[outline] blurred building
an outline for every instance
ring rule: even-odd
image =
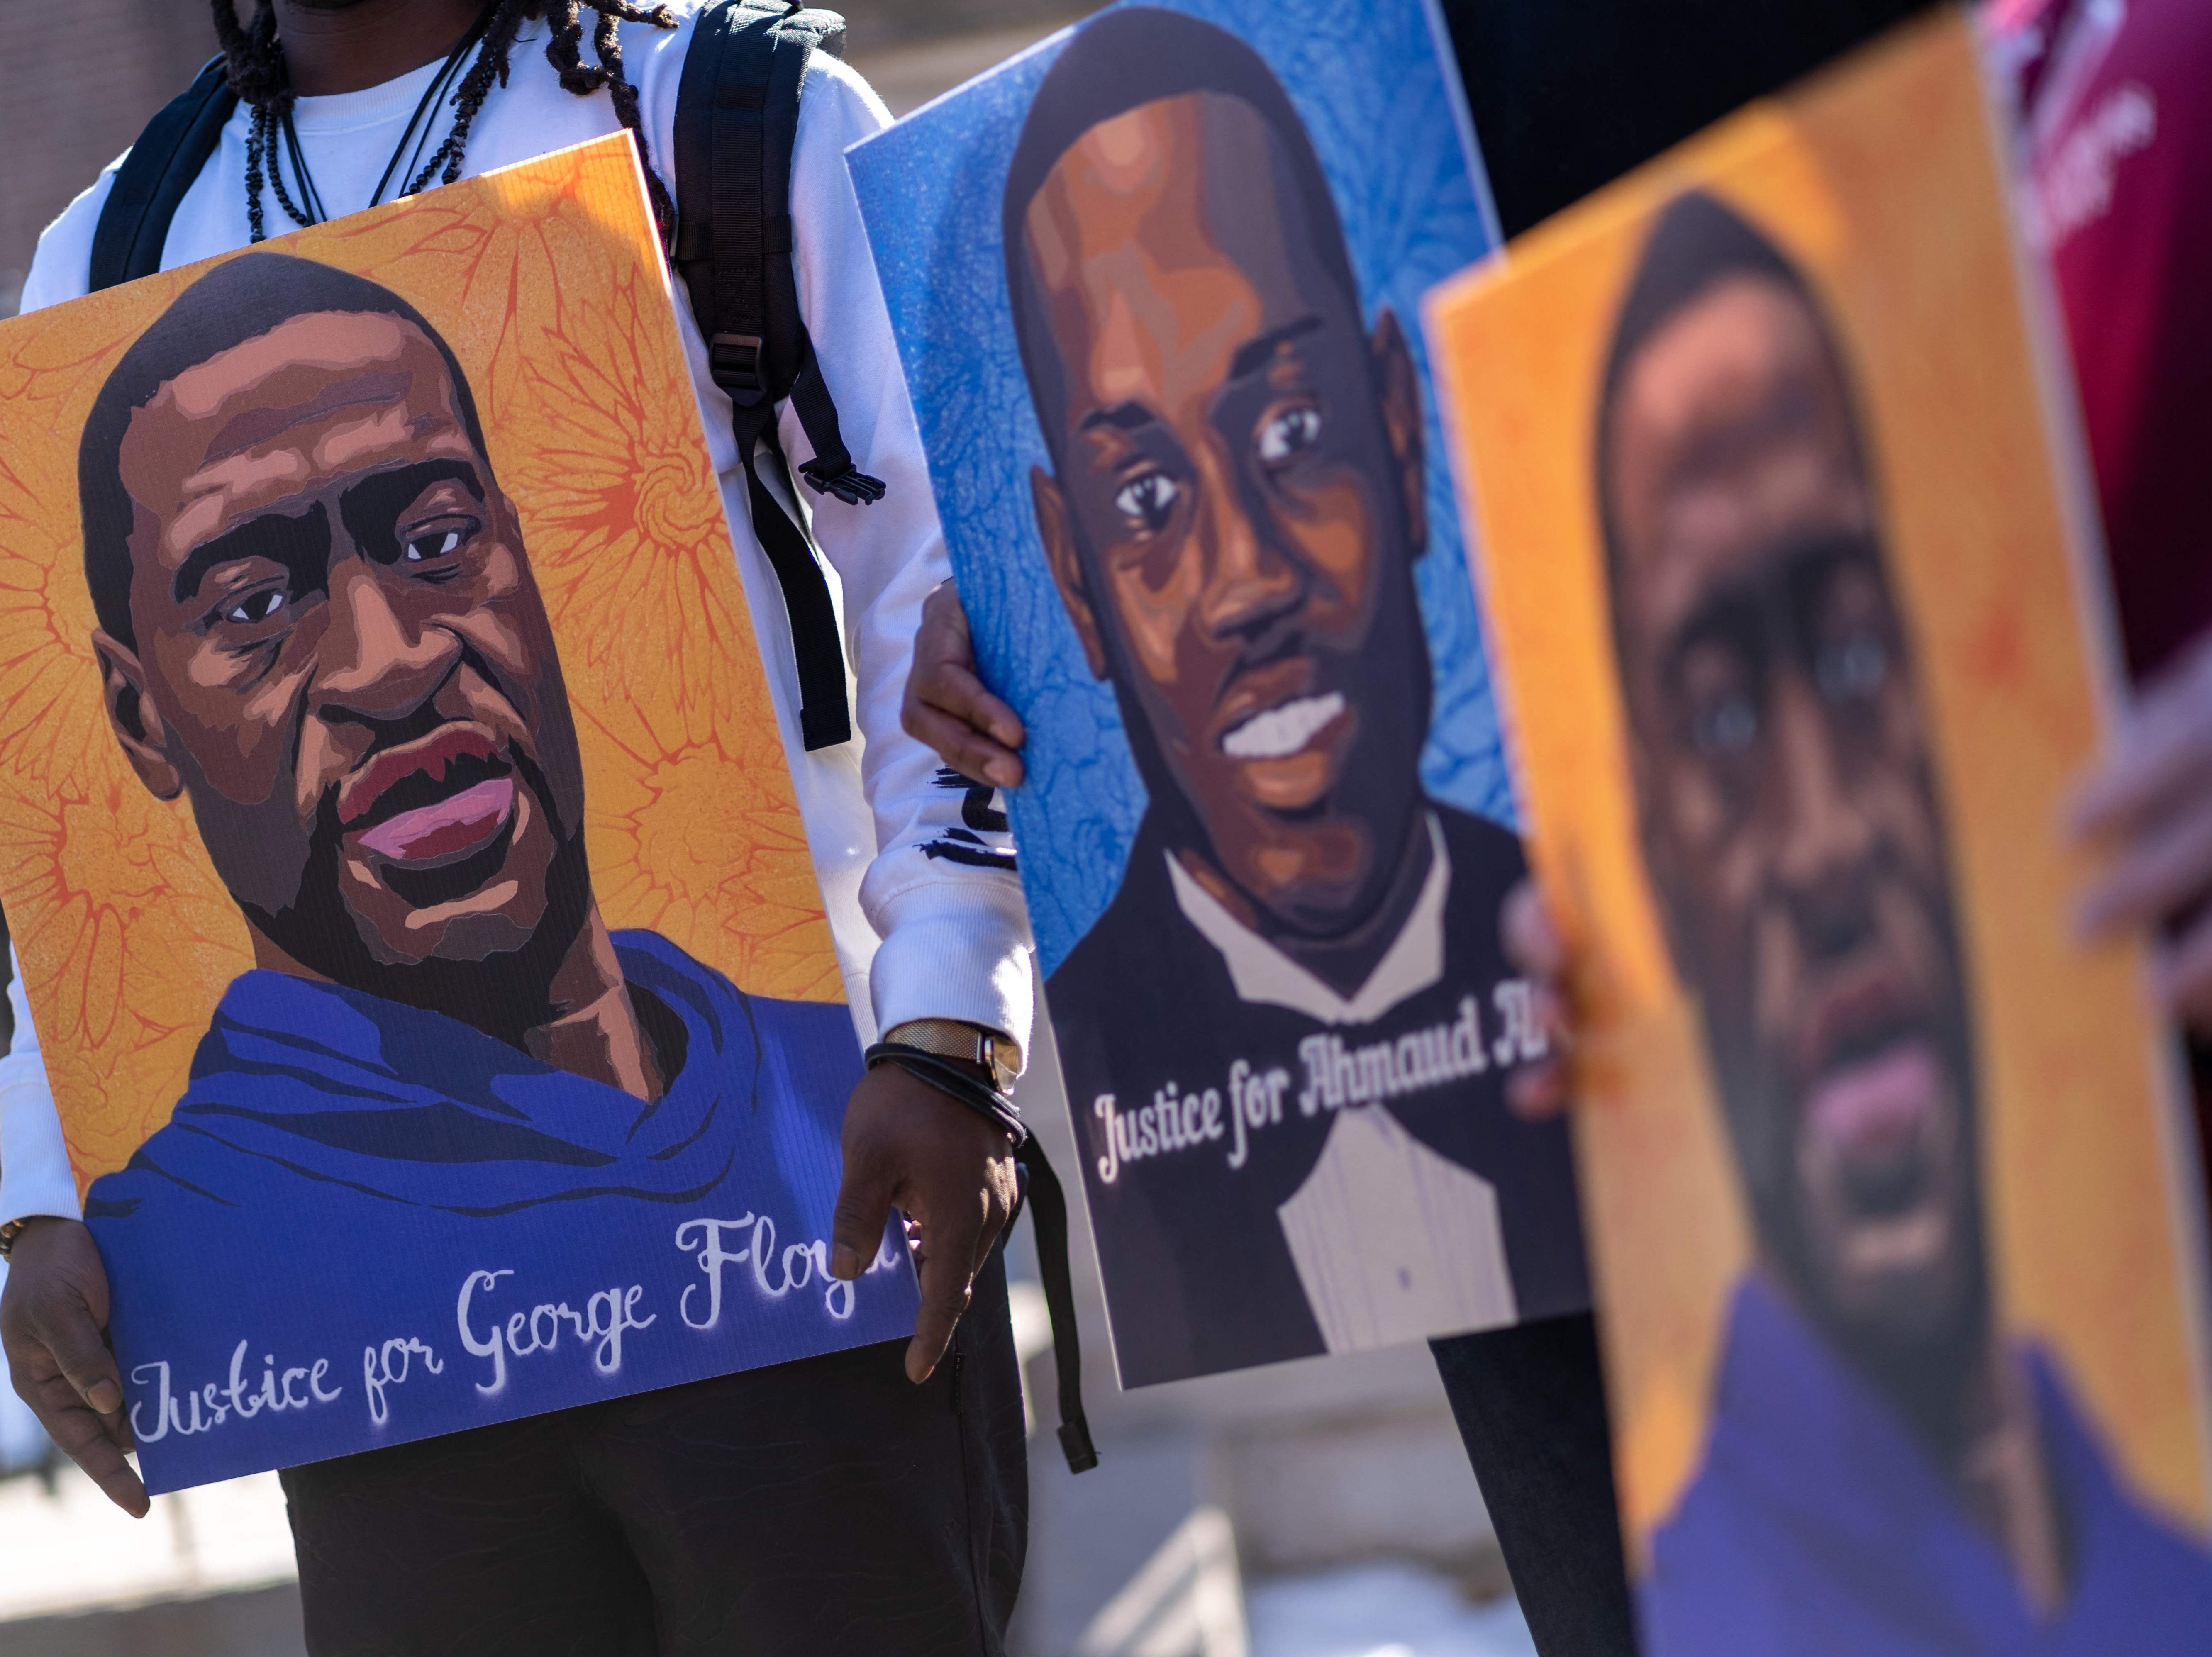
[[[1338,1657],[1528,1652],[1492,1533],[1427,1353],[1419,1347],[1306,1363],[1123,1394],[1115,1386],[1090,1241],[1079,1211],[1075,1242],[1090,1412],[1103,1460],[1079,1479],[1067,1475],[1051,1430],[1058,1417],[1040,1295],[1025,1284],[1017,1308],[1035,1405],[1030,1563],[1016,1629],[1020,1657]],[[281,1493],[273,1474],[158,1500],[153,1517],[137,1524],[108,1508],[86,1479],[18,1445],[9,1458],[25,1470],[0,1482],[0,1657],[298,1657],[298,1612]],[[202,0],[75,0],[61,9],[0,1],[0,315],[10,313],[40,229],[119,151],[214,50]],[[848,0],[849,55],[898,113],[906,112],[1091,9],[1095,0]],[[1048,1052],[1024,1088],[1027,1108],[1072,1186],[1075,1156]],[[1024,1226],[1013,1253],[1018,1274],[1035,1272]]]
[[[179,89],[215,49],[206,0],[71,0],[63,7],[9,0],[0,7],[0,152],[8,158],[0,167],[0,316],[11,315],[40,231],[129,143],[149,116]]]

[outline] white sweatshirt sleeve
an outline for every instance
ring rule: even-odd
[[[14,1019],[14,1039],[4,1058],[0,1058],[0,1224],[37,1214],[81,1218],[81,1211],[60,1125],[51,1093],[23,985],[21,968],[11,944],[7,997]]]
[[[1001,801],[942,768],[935,753],[902,731],[898,718],[923,599],[950,572],[922,446],[843,150],[889,122],[887,112],[862,80],[838,60],[817,57],[806,88],[792,167],[799,300],[846,444],[860,467],[887,484],[885,501],[856,506],[806,489],[818,541],[842,582],[847,639],[857,680],[854,720],[864,739],[863,780],[876,826],[877,853],[861,883],[861,906],[882,941],[870,974],[878,1029],[922,1016],[960,1018],[999,1030],[1029,1047],[1033,1006],[1028,924]],[[814,454],[796,415],[786,405],[779,432],[794,470]]]

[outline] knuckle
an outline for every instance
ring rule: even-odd
[[[65,1354],[58,1350],[55,1357],[64,1376],[70,1385],[81,1393],[106,1375],[106,1367],[100,1360],[105,1357],[104,1348],[96,1354],[75,1348]]]
[[[880,1179],[849,1173],[833,1208],[833,1221],[838,1226],[864,1229],[879,1224],[889,1206],[888,1195]]]
[[[114,1478],[117,1470],[111,1463],[109,1454],[112,1448],[103,1436],[94,1434],[86,1437],[74,1446],[65,1445],[61,1446],[81,1470],[104,1489],[107,1482]]]
[[[71,1296],[49,1280],[28,1287],[17,1303],[18,1327],[23,1335],[49,1345],[57,1333],[66,1329],[69,1324]]]

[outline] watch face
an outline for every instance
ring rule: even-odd
[[[988,1073],[993,1085],[1000,1091],[1004,1092],[1011,1086],[1010,1068],[1006,1061],[1001,1045],[996,1039],[979,1033],[976,1043],[976,1056]]]

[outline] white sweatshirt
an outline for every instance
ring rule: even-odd
[[[855,740],[808,755],[798,733],[796,671],[780,586],[752,532],[726,397],[709,379],[702,342],[678,286],[678,319],[838,956],[861,1035],[922,1016],[963,1019],[1030,1043],[1032,1000],[1027,920],[1012,866],[979,866],[962,813],[965,788],[939,786],[936,756],[900,731],[898,712],[922,599],[949,572],[922,450],[842,151],[889,122],[884,107],[853,70],[817,54],[805,90],[793,164],[793,257],[802,309],[855,464],[889,486],[883,501],[858,507],[808,491],[817,539],[836,576],[854,691]],[[362,92],[297,100],[294,124],[325,210],[333,217],[364,208],[436,65]],[[606,93],[580,98],[562,89],[544,56],[546,27],[528,24],[513,47],[510,84],[493,89],[472,125],[465,170],[471,176],[620,130]],[[17,1041],[0,1066],[0,1223],[36,1213],[75,1217],[80,1211],[18,973],[12,986]],[[170,269],[246,245],[249,236],[244,184],[249,112],[241,106],[172,222],[161,264]],[[678,29],[622,25],[623,58],[640,99],[652,164],[673,192],[673,125],[682,66],[699,0],[675,0]],[[112,166],[44,233],[21,298],[25,312],[84,294],[94,227],[114,174]],[[787,407],[779,429],[794,471],[813,452]],[[272,235],[293,227],[265,189],[264,222]],[[442,140],[451,111],[441,111],[428,147]],[[931,853],[964,847],[968,859]]]

